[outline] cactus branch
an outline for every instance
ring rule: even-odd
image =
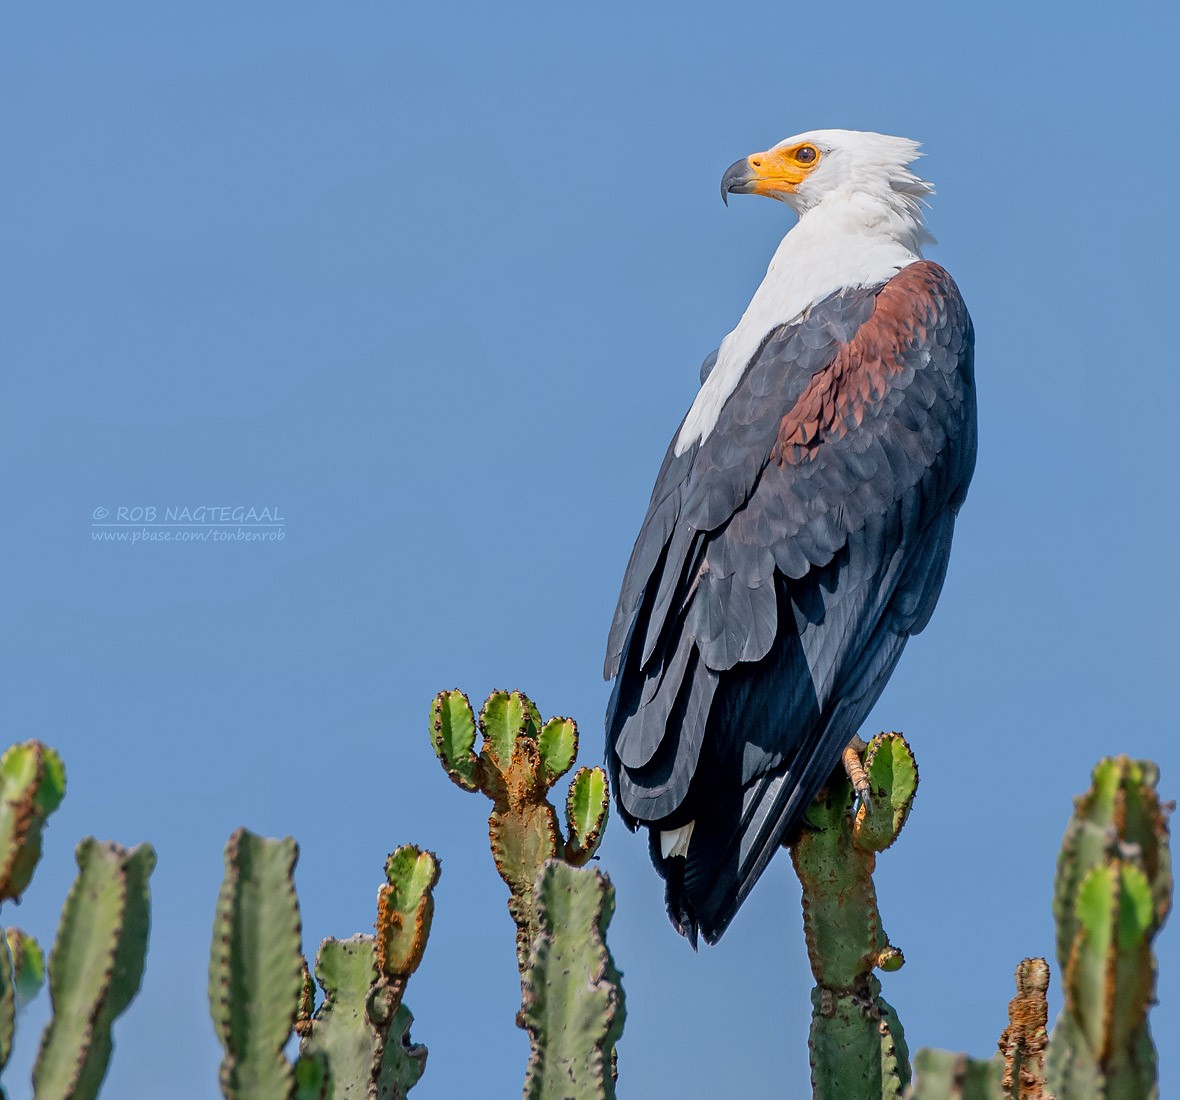
[[[539,934],[532,948],[524,982],[524,995],[520,1019],[530,1037],[530,1055],[524,1090],[525,1100],[611,1100],[614,1096],[614,1047],[622,1033],[625,1011],[620,977],[606,944],[605,935],[614,907],[614,894],[608,878],[597,870],[574,868],[557,859],[545,863],[536,882]]]
[[[287,1100],[294,1085],[294,1072],[283,1051],[300,1008],[304,985],[300,914],[292,875],[299,853],[294,838],[274,839],[260,837],[242,828],[233,833],[225,849],[225,875],[216,907],[209,972],[209,1000],[217,1035],[224,1051],[220,1077],[222,1092],[228,1100]]]
[[[106,1072],[112,1051],[111,1028],[114,1021],[128,1006],[141,985],[150,923],[150,899],[148,882],[157,858],[149,844],[130,849],[88,838],[79,844],[76,853],[79,873],[66,900],[48,966],[53,1015],[44,1032],[33,1073],[34,1091],[39,1100],[94,1100]]]
[[[900,1097],[910,1078],[908,1056],[902,1030],[891,1007],[880,997],[880,985],[872,970],[892,971],[904,964],[903,954],[889,943],[882,926],[872,877],[878,853],[892,845],[907,818],[919,781],[913,756],[900,734],[890,733],[873,738],[861,759],[836,771],[825,789],[808,810],[807,824],[792,848],[792,859],[803,889],[804,923],[809,959],[815,980],[810,1047],[814,1093],[820,1099],[859,1096]],[[854,810],[851,774],[862,778],[870,794]]]
[[[18,900],[28,885],[41,854],[42,830],[47,817],[61,804],[65,789],[64,765],[56,751],[35,740],[9,747],[0,759],[0,900]]]

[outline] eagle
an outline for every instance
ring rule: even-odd
[[[803,133],[734,163],[722,176],[721,195],[758,194],[785,202],[798,215],[739,322],[701,366],[701,387],[670,443],[624,576],[608,643],[604,675],[615,680],[606,715],[607,762],[620,815],[631,830],[647,826],[652,861],[665,882],[669,917],[691,943],[718,941],[777,849],[797,835],[806,809],[828,779],[890,678],[909,637],[925,628],[943,586],[955,523],[975,466],[977,434],[972,321],[951,275],[921,254],[930,237],[923,216],[933,186],[911,170],[920,145],[902,137],[835,129]]]

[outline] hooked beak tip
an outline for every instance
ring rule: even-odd
[[[724,174],[721,183],[721,192],[724,203],[728,206],[728,195],[732,193],[748,193],[752,179],[751,168],[747,158],[742,158],[730,166]]]

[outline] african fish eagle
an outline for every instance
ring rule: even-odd
[[[910,170],[919,144],[899,137],[838,129],[800,134],[732,165],[721,180],[722,195],[755,193],[783,201],[799,215],[737,325],[703,363],[700,390],[671,441],[626,571],[608,643],[605,676],[616,678],[606,718],[608,761],[620,814],[629,827],[648,826],[652,860],[665,881],[669,916],[682,935],[717,941],[777,849],[791,837],[886,684],[910,635],[926,627],[943,584],[956,518],[973,473],[977,440],[972,323],[956,285],[943,267],[922,258],[925,200],[934,188]]]

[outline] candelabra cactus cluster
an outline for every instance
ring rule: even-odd
[[[604,873],[584,866],[598,850],[608,813],[609,793],[604,769],[582,767],[574,774],[566,798],[566,831],[563,836],[548,793],[575,762],[578,743],[576,724],[566,717],[543,722],[534,703],[521,693],[497,691],[487,698],[478,716],[481,750],[474,752],[477,721],[467,696],[456,690],[436,696],[430,711],[430,739],[446,772],[464,791],[481,791],[493,801],[488,833],[494,861],[510,892],[508,909],[517,927],[517,957],[522,979],[522,1006],[517,1022],[529,1033],[530,1053],[524,1090],[525,1100],[605,1100],[614,1097],[617,1066],[615,1046],[622,1033],[625,1014],[621,977],[606,945],[606,932],[614,907],[614,891]]]
[[[149,880],[157,858],[148,844],[129,849],[114,843],[85,838],[76,848],[78,875],[64,903],[47,970],[53,1013],[43,1032],[32,1076],[36,1100],[90,1100],[97,1096],[112,1054],[111,1027],[141,988],[150,924]],[[43,827],[65,796],[65,771],[59,754],[37,740],[10,747],[0,759],[0,902],[18,900],[30,883],[41,854]],[[17,1010],[37,993],[47,973],[44,957],[37,940],[16,928],[7,928],[0,949],[0,1071],[7,1063],[12,1050]]]
[[[1046,1033],[1049,968],[1044,959],[1027,959],[1017,971],[1017,995],[1009,1006],[1010,1023],[1000,1040],[1000,1056],[985,1062],[941,1051],[920,1051],[915,1058],[916,1080],[913,1100],[1002,1100],[1155,1100],[1158,1096],[1156,1056],[1147,1019],[1154,997],[1156,970],[1152,942],[1170,911],[1173,885],[1166,809],[1157,795],[1158,769],[1151,763],[1122,756],[1098,762],[1088,791],[1077,798],[1058,859],[1053,908],[1056,924],[1056,948],[1065,1004],[1050,1037]]]
[[[493,691],[480,710],[477,725],[483,741],[478,754],[474,751],[477,721],[469,701],[461,691],[453,690],[436,695],[430,714],[431,742],[449,777],[465,791],[481,791],[494,803],[489,820],[489,836],[496,867],[511,892],[507,905],[517,927],[517,957],[522,974],[527,969],[531,948],[539,929],[534,887],[544,862],[558,858],[577,868],[586,864],[598,850],[608,813],[609,797],[606,774],[600,767],[578,769],[571,782],[566,800],[567,835],[561,834],[555,809],[547,798],[553,787],[573,766],[578,748],[577,726],[572,719],[557,717],[543,723],[535,704],[520,692]]]
[[[412,1016],[402,1000],[407,981],[421,961],[429,933],[440,866],[434,854],[408,845],[395,850],[385,864],[386,881],[379,889],[375,934],[323,940],[315,961],[315,978],[324,993],[319,1008],[314,1008],[315,990],[302,950],[300,913],[293,878],[298,848],[293,838],[261,838],[241,828],[229,840],[225,854],[226,870],[216,910],[209,971],[209,997],[215,1028],[224,1051],[220,1079],[226,1100],[342,1100],[361,1097],[401,1100],[423,1075],[427,1050],[409,1039]],[[283,1053],[293,1031],[300,1036],[300,1055],[293,1065]]]
[[[905,1037],[875,972],[897,970],[905,960],[884,934],[873,878],[878,854],[894,843],[907,819],[919,784],[915,758],[901,734],[885,733],[846,751],[844,766],[815,801],[790,852],[802,889],[807,950],[815,982],[809,1046],[814,1096],[830,1100],[1158,1100],[1156,1054],[1147,1020],[1156,985],[1155,939],[1170,910],[1173,890],[1166,805],[1160,804],[1156,766],[1120,756],[1099,762],[1066,830],[1055,879],[1056,948],[1065,1004],[1050,1037],[1047,1030],[1048,963],[1035,957],[1021,961],[999,1052],[988,1061],[943,1051],[918,1050],[911,1071]],[[226,1100],[403,1100],[423,1074],[427,1051],[409,1038],[413,1017],[402,999],[430,935],[440,863],[432,853],[408,844],[390,854],[377,898],[374,934],[323,940],[311,969],[303,955],[300,910],[293,877],[298,851],[293,838],[266,839],[241,829],[225,847],[225,875],[216,906],[209,970],[209,1005],[224,1054],[219,1079]],[[563,832],[549,794],[575,763],[579,735],[570,718],[542,719],[535,705],[521,693],[493,692],[476,717],[465,695],[453,690],[436,696],[430,711],[430,740],[447,773],[460,786],[490,798],[489,837],[495,863],[508,888],[523,998],[517,1021],[530,1037],[524,1100],[613,1100],[625,1010],[621,978],[606,943],[615,898],[609,879],[590,863],[601,841],[610,799],[602,768],[579,768],[568,785]],[[95,1100],[112,1054],[111,1027],[141,987],[148,940],[154,850],[84,839],[77,847],[78,876],[67,897],[48,962],[34,937],[8,927],[0,948],[0,1071],[11,1053],[18,1010],[47,982],[54,1012],[43,1033],[32,1077],[37,1100]],[[45,823],[64,797],[65,772],[57,752],[31,740],[0,757],[0,903],[20,898],[38,865]],[[299,1036],[298,1056],[286,1055],[293,1034]]]

